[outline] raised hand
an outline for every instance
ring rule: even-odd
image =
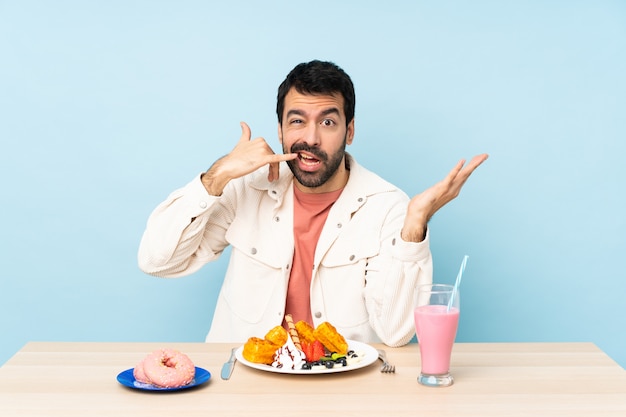
[[[276,154],[262,136],[251,140],[251,131],[249,127],[245,122],[241,122],[242,133],[238,142],[231,152],[214,163],[202,177],[202,182],[209,193],[213,195],[220,195],[227,183],[231,180],[248,174],[266,165],[269,165],[268,180],[271,181],[278,179],[279,173],[279,163],[296,158],[298,154]]]
[[[476,155],[466,166],[463,158],[449,173],[444,179],[411,199],[409,203],[402,233],[402,238],[406,241],[418,242],[424,239],[427,223],[438,210],[458,196],[462,187],[474,170],[488,158],[487,154]]]

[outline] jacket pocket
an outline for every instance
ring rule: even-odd
[[[380,250],[380,243],[377,238],[373,238],[364,234],[350,238],[343,238],[340,236],[321,260],[321,265],[330,268],[335,268],[348,267],[359,263],[377,255]]]
[[[275,243],[259,240],[259,235],[251,232],[250,228],[234,230],[231,228],[227,234],[227,239],[231,245],[232,251],[227,273],[222,290],[224,298],[234,314],[243,321],[252,324],[260,323],[267,314],[277,315],[279,309],[284,308],[286,292],[286,267],[285,255],[278,250]]]

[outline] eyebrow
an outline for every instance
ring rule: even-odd
[[[340,114],[340,110],[336,107],[331,107],[322,111],[320,115],[325,116],[332,114],[336,114],[338,117]],[[299,109],[292,109],[287,112],[286,117],[287,118],[293,115],[304,116],[305,112]]]
[[[326,109],[322,113],[322,115],[326,116],[330,114],[336,114],[338,117],[340,114],[340,112],[338,108],[334,107]]]

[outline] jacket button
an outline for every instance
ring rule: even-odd
[[[363,198],[358,198],[358,201],[359,203],[363,201]]]
[[[393,238],[392,241],[392,245],[395,245],[396,243],[396,238]]]
[[[321,312],[316,312],[315,315],[316,318],[321,318],[322,314]]]
[[[251,254],[253,255],[257,254],[257,249],[255,248],[251,248]]]
[[[199,207],[203,209],[205,209],[207,207],[207,203],[205,201],[201,201],[199,204]]]
[[[342,228],[342,224],[340,223],[338,223],[337,226],[337,228]]]
[[[355,255],[351,255],[349,258],[350,261],[353,261],[355,259]]]
[[[274,220],[276,221],[274,222],[279,222],[280,220],[280,219],[277,215]]]

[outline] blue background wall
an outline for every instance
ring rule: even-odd
[[[277,148],[275,108],[276,87],[295,64],[315,58],[335,61],[352,76],[357,89],[356,139],[350,150],[361,162],[414,195],[443,177],[459,159],[486,151],[492,156],[469,181],[459,198],[441,211],[431,223],[436,282],[453,282],[463,255],[470,256],[462,288],[463,313],[458,341],[593,341],[622,365],[626,365],[625,263],[626,91],[626,1],[605,1],[320,1],[301,6],[289,1],[0,1],[0,237],[0,364],[30,340],[87,341],[202,341],[208,329],[226,258],[185,279],[167,280],[145,276],[136,266],[136,250],[148,214],[169,192],[187,182],[234,146],[242,119]]]

